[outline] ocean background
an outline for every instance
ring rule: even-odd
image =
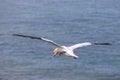
[[[120,80],[120,0],[0,0],[0,80]],[[108,42],[113,45],[107,46],[91,46],[80,48],[75,50],[76,55],[80,57],[79,59],[74,59],[70,57],[62,56],[57,56],[53,59],[52,52],[55,47],[48,43],[42,41],[29,39],[15,36],[12,36],[12,34],[22,34],[34,36],[39,37],[44,37],[52,40],[62,45],[69,46],[80,42],[84,42],[88,41],[93,42]]]

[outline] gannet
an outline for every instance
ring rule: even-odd
[[[62,46],[59,44],[51,40],[41,37],[35,37],[26,35],[18,34],[13,34],[13,36],[17,36],[24,37],[28,38],[41,40],[52,44],[57,47],[53,50],[53,55],[54,57],[59,54],[59,55],[63,55],[63,54],[67,56],[72,57],[75,59],[79,58],[79,56],[78,56],[74,53],[74,49],[87,46],[94,45],[110,45],[110,43],[100,43],[96,42],[98,43],[86,42],[80,43],[70,46]]]

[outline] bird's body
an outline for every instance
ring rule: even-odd
[[[55,46],[57,47],[53,50],[53,56],[59,55],[63,55],[63,54],[67,56],[72,57],[75,59],[80,58],[74,53],[74,49],[86,46],[93,45],[110,45],[110,43],[94,43],[88,42],[80,43],[70,46],[62,46],[58,44],[51,40],[45,38],[37,37],[30,36],[17,34],[12,34],[15,36],[25,37],[33,39],[36,39],[40,40],[45,41],[54,45]]]
[[[53,50],[53,56],[57,55],[57,54],[61,55],[65,54],[64,55],[75,58],[75,59],[79,57],[76,55],[75,54],[73,51],[73,49],[72,51],[69,47],[63,46],[59,47],[58,47]]]

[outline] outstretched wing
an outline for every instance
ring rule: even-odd
[[[17,36],[29,38],[33,39],[37,39],[40,40],[45,41],[54,45],[57,47],[62,47],[60,45],[51,40],[44,38],[40,37],[36,37],[25,35],[17,34],[13,34],[13,36]]]
[[[85,43],[80,43],[70,46],[69,48],[73,50],[77,48],[82,47],[93,45],[112,45],[109,43],[95,43],[87,42],[83,42]]]

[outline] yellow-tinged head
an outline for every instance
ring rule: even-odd
[[[58,53],[58,48],[55,48],[53,51],[53,56],[57,55]]]

